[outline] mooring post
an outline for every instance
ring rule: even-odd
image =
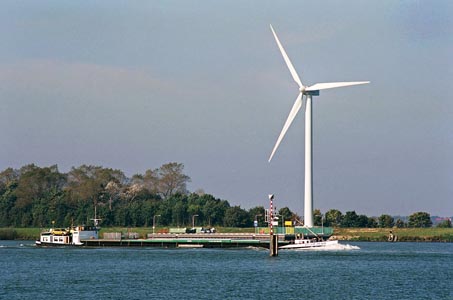
[[[275,195],[271,194],[269,195],[270,205],[269,215],[270,233],[270,237],[269,241],[270,245],[269,246],[270,252],[270,256],[278,256],[278,235],[274,235],[273,228],[273,223],[274,219],[273,210],[274,210],[273,205],[273,200],[274,196]]]

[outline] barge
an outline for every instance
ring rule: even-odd
[[[243,248],[252,247],[269,249],[269,235],[225,234],[181,234],[177,235],[167,234],[156,234],[154,235],[149,235],[147,239],[92,239],[82,241],[85,246],[92,247],[145,247],[168,248]],[[279,240],[279,245],[283,246],[289,244],[289,242],[284,240],[284,235]]]

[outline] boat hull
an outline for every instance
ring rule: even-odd
[[[85,245],[82,243],[78,244],[70,243],[58,243],[44,242],[37,240],[36,242],[35,240],[35,245],[39,247],[68,247],[66,246],[73,247],[81,246]]]
[[[284,245],[286,246],[279,247],[279,249],[298,249],[302,250],[319,249],[326,248],[334,246],[338,244],[338,240],[326,241],[314,241],[310,240],[306,239],[308,240],[296,240],[294,244]]]

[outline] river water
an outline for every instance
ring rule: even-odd
[[[0,241],[0,299],[292,299],[453,299],[453,243],[360,243],[342,242],[342,246],[328,251],[302,251],[292,250],[280,251],[279,257],[269,257],[268,250],[252,249],[188,249],[122,248],[36,248],[31,241]]]

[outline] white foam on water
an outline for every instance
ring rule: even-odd
[[[341,244],[339,243],[335,245],[332,245],[332,248],[336,250],[360,250],[360,247],[353,245],[345,244]]]
[[[356,250],[360,250],[360,247],[352,245],[339,243],[337,244],[328,245],[324,247],[318,247],[302,249],[295,249],[293,250],[300,251],[345,251]]]
[[[254,250],[256,251],[260,251],[264,250],[268,251],[269,250],[261,247],[251,246],[247,246],[246,249]]]

